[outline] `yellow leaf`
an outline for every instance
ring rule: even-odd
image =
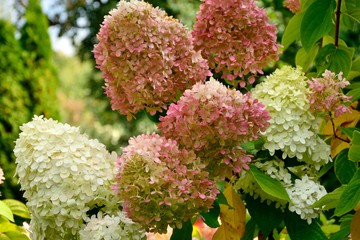
[[[357,211],[353,217],[350,228],[351,230],[351,238],[355,240],[356,239],[360,239],[360,211]]]
[[[236,193],[231,184],[227,184],[227,185],[223,193],[224,193],[230,207],[226,205],[220,204],[220,219],[222,224],[217,230],[214,236],[213,235],[213,240],[239,240],[244,235],[245,229],[245,223],[246,213],[244,204],[239,195]]]
[[[347,136],[340,131],[339,126],[344,127],[355,127],[360,120],[360,112],[355,109],[357,102],[356,102],[349,108],[351,112],[343,114],[333,120],[334,124],[334,126],[333,126],[331,121],[327,122],[322,130],[322,134],[328,136],[328,138],[332,138],[331,143],[331,157],[333,158],[339,153],[343,150],[350,147],[350,144],[339,139],[334,137],[334,129],[335,127],[335,132],[337,136],[342,138],[343,139],[349,140]]]

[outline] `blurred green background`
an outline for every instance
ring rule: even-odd
[[[140,113],[135,120],[128,122],[125,117],[110,109],[109,100],[103,92],[104,82],[99,71],[95,67],[95,63],[92,53],[93,47],[96,42],[96,35],[105,15],[118,4],[118,0],[12,0],[0,1],[0,167],[4,170],[6,179],[4,184],[0,185],[1,198],[13,198],[24,201],[14,173],[15,168],[13,151],[14,143],[19,133],[19,126],[26,122],[30,121],[33,115],[43,115],[48,118],[52,118],[80,127],[83,132],[105,144],[108,150],[121,153],[121,147],[126,145],[129,137],[142,133],[151,132],[156,130],[155,124],[149,120],[145,113]],[[180,19],[191,30],[201,0],[149,0],[148,2],[165,10],[168,14]],[[279,43],[285,27],[292,15],[283,5],[282,0],[258,0],[258,4],[266,8],[272,23],[276,24],[279,31],[278,35]],[[55,32],[60,36],[70,39],[75,50],[75,54],[70,56],[61,51],[55,52],[51,44],[49,33],[49,29]],[[278,66],[284,63],[294,65],[295,55],[299,47],[295,42],[282,55],[280,61],[265,69],[265,73],[270,73]],[[357,28],[353,32],[348,32],[341,37],[347,40],[348,46],[360,46],[360,39]]]

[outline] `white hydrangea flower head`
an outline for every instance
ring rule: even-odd
[[[283,151],[282,158],[290,157],[291,158],[295,157],[299,160],[311,165],[318,169],[323,165],[329,162],[330,148],[317,134],[319,129],[319,123],[320,119],[315,117],[310,110],[310,104],[308,99],[309,91],[307,84],[307,79],[300,68],[293,68],[289,66],[285,66],[280,69],[278,69],[271,75],[267,77],[265,81],[257,85],[252,91],[252,96],[262,102],[270,113],[271,118],[270,125],[264,133],[266,140],[264,147],[269,150],[270,154],[274,155],[276,150]]]
[[[284,165],[284,162],[280,160],[269,160],[271,161],[261,162],[255,162],[255,164],[254,165],[272,178],[277,180],[281,182],[283,186],[289,186],[292,184],[291,179],[291,175]]]
[[[32,121],[20,127],[21,131],[14,150],[17,165],[16,170],[22,190],[24,190],[24,197],[28,200],[27,204],[32,216],[32,222],[38,225],[31,224],[32,230],[34,236],[44,233],[53,233],[56,238],[45,236],[49,239],[60,239],[69,234],[75,236],[86,218],[86,212],[96,206],[106,205],[113,196],[111,185],[115,175],[115,167],[116,153],[110,154],[103,145],[96,140],[90,139],[85,135],[80,133],[79,128],[73,127],[67,124],[63,124],[51,119],[46,119],[41,116],[35,116]]]
[[[135,223],[130,219],[126,217],[125,212],[119,211],[114,215],[104,215],[101,211],[96,215],[91,216],[91,217],[83,229],[81,229],[79,233],[80,237],[80,240],[138,240],[145,239],[146,235],[145,231],[141,229],[139,224]]]
[[[317,218],[319,216],[321,209],[317,208],[313,208],[310,206],[322,197],[327,194],[326,189],[319,183],[311,179],[305,174],[301,179],[296,179],[294,185],[287,188],[286,189],[288,193],[291,200],[289,204],[289,210],[298,214],[302,219],[307,220],[308,224],[311,224],[313,218]]]

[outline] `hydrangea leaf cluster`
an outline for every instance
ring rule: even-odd
[[[125,213],[119,210],[116,214],[112,215],[108,215],[101,212],[95,215],[91,216],[89,220],[86,224],[84,228],[79,231],[80,240],[134,240],[138,240],[145,239],[146,235],[144,231],[140,229],[140,225],[134,222],[130,219],[126,217]]]
[[[342,78],[342,71],[337,76],[332,72],[328,70],[324,70],[326,71],[322,74],[323,78],[313,78],[310,80],[308,80],[309,88],[311,92],[309,96],[310,105],[310,109],[316,113],[322,112],[325,113],[325,117],[329,117],[329,113],[333,112],[335,117],[337,117],[342,114],[351,111],[343,104],[350,103],[352,97],[344,95],[341,89],[344,88],[350,84],[347,80]]]
[[[279,181],[288,193],[290,199],[289,203],[283,200],[277,199],[263,191],[252,175],[248,173],[241,173],[240,177],[233,187],[237,190],[241,190],[247,193],[255,199],[259,198],[262,202],[266,201],[269,204],[274,203],[277,208],[283,209],[288,205],[289,210],[298,214],[300,218],[306,220],[310,225],[313,219],[319,217],[321,209],[312,207],[313,204],[327,193],[324,187],[319,183],[311,179],[309,175],[303,174],[300,179],[296,179],[292,182],[290,173],[282,160],[277,159],[264,162],[256,162],[255,165],[257,167],[270,177]]]
[[[41,116],[35,116],[32,121],[27,123],[20,127],[21,131],[14,150],[17,166],[16,170],[27,204],[32,216],[32,235],[34,239],[38,239],[45,233],[48,239],[60,239],[68,235],[76,235],[86,217],[86,212],[97,205],[101,206],[107,203],[114,195],[111,189],[111,182],[115,176],[115,166],[116,154],[110,154],[103,145],[96,140],[90,139],[85,135],[80,133],[79,129],[66,124],[62,124],[52,119],[46,119]]]
[[[147,135],[140,135],[129,140],[129,145],[123,149],[123,154],[118,158],[117,162],[118,172],[114,189],[123,202],[123,209],[133,221],[141,224],[146,231],[154,232],[165,233],[168,226],[181,228],[183,221],[186,221],[200,211],[208,211],[216,197],[218,191],[213,181],[208,180],[208,174],[204,169],[205,167],[192,151],[188,151],[184,149],[179,149],[176,141],[167,139],[154,133]]]
[[[286,188],[291,200],[289,204],[289,210],[298,214],[302,219],[307,220],[308,224],[311,224],[313,218],[318,218],[321,209],[311,207],[314,203],[322,197],[327,194],[326,188],[319,183],[311,179],[305,174],[301,179],[296,179],[294,185],[290,187]]]
[[[289,66],[284,66],[276,71],[265,79],[265,81],[257,85],[252,92],[252,96],[265,104],[267,109],[270,113],[271,118],[270,125],[264,133],[266,140],[264,147],[269,150],[270,154],[274,155],[276,150],[281,150],[283,160],[287,157],[297,157],[298,160],[308,163],[318,169],[329,161],[330,147],[317,135],[319,130],[319,123],[320,119],[315,117],[310,110],[310,103],[307,97],[310,94],[304,74],[299,68],[296,69]]]
[[[301,5],[300,0],[284,0],[284,2],[283,3],[285,7],[289,9],[289,10],[295,14],[301,12]]]
[[[163,10],[154,7],[143,1],[132,0],[128,2],[124,1],[119,2],[117,9],[110,11],[110,15],[106,16],[97,36],[99,43],[95,45],[94,52],[97,66],[102,72],[106,82],[105,92],[111,99],[112,110],[117,110],[131,119],[134,114],[143,109],[147,110],[152,115],[165,109],[169,103],[174,102],[179,94],[197,82],[204,81],[211,73],[208,68],[207,61],[203,59],[200,53],[193,48],[190,32],[178,20],[168,16]]]
[[[204,0],[200,6],[192,33],[194,40],[194,45],[196,50],[200,50],[203,57],[208,60],[210,68],[215,70],[215,72],[222,73],[222,77],[231,81],[238,77],[242,79],[239,86],[245,87],[246,83],[243,78],[248,74],[255,75],[258,73],[263,73],[263,68],[270,62],[274,60],[278,60],[279,50],[279,46],[276,42],[276,29],[274,25],[268,23],[268,17],[264,10],[255,5],[255,0],[228,0],[224,1],[214,0]],[[248,80],[251,85],[256,79],[252,76]]]
[[[195,85],[190,89],[185,91],[183,95],[176,104],[174,103],[170,105],[166,116],[160,118],[160,122],[158,126],[164,136],[177,141],[181,147],[190,150],[194,150],[197,155],[207,164],[207,169],[210,173],[212,177],[217,176],[222,178],[234,172],[239,173],[243,168],[248,169],[247,165],[251,159],[251,155],[247,154],[245,150],[241,148],[241,144],[250,140],[257,139],[260,131],[264,131],[269,124],[270,117],[268,111],[264,109],[264,105],[257,100],[253,98],[248,94],[244,95],[238,91],[228,88],[212,78],[205,83],[199,83]]]

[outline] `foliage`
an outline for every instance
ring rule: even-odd
[[[0,20],[0,53],[3,57],[0,60],[0,106],[1,104],[0,113],[0,164],[5,173],[5,181],[1,187],[1,191],[6,198],[16,198],[21,199],[21,195],[18,193],[19,187],[15,178],[13,178],[15,171],[15,165],[13,164],[15,160],[13,153],[14,143],[19,133],[19,126],[23,123],[28,121],[31,113],[28,108],[30,105],[29,93],[25,87],[25,76],[24,57],[19,44],[15,36],[15,27],[9,22],[4,20]]]
[[[9,240],[7,239],[22,240],[29,240],[29,233],[24,226],[20,222],[21,219],[30,219],[30,214],[28,209],[25,204],[19,201],[11,199],[0,200],[0,239]]]
[[[30,0],[27,5],[26,9],[25,18],[26,21],[20,30],[21,35],[20,39],[21,47],[26,51],[26,58],[25,65],[28,74],[26,83],[29,90],[32,106],[31,110],[32,114],[42,114],[48,117],[59,118],[59,111],[57,101],[57,91],[58,81],[55,69],[52,62],[52,52],[50,38],[47,32],[48,27],[47,20],[41,8],[39,0]]]
[[[12,24],[4,20],[1,20],[0,50],[2,55],[7,57],[2,58],[0,63],[1,73],[1,85],[0,89],[1,95],[0,101],[2,106],[0,112],[0,145],[2,150],[0,154],[0,164],[4,168],[6,179],[2,189],[3,195],[8,198],[22,199],[22,195],[19,191],[19,186],[17,183],[17,179],[13,177],[15,172],[14,157],[12,151],[16,138],[19,133],[19,126],[30,119],[33,114],[42,114],[49,117],[59,118],[59,114],[57,98],[57,78],[55,69],[52,64],[52,51],[49,36],[47,32],[47,20],[40,7],[40,1],[34,0],[30,0],[27,6],[25,19],[25,23],[20,32],[20,40],[15,37],[16,30]]]

